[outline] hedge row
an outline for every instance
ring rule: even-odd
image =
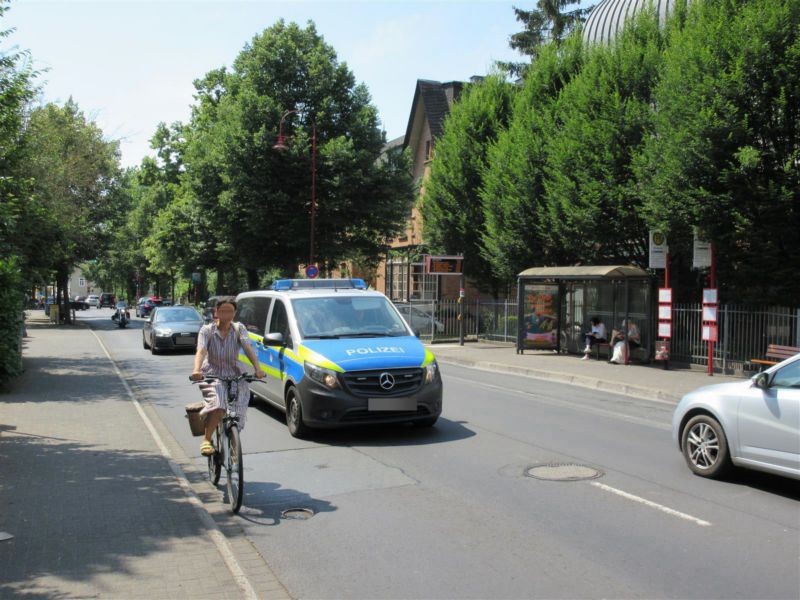
[[[21,343],[23,316],[23,299],[21,274],[16,260],[13,256],[7,259],[0,259],[0,385],[22,372],[22,362]]]

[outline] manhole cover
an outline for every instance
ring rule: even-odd
[[[309,519],[315,515],[314,511],[310,509],[306,508],[290,508],[282,512],[282,518],[287,519],[301,520],[305,520]]]
[[[525,472],[527,476],[541,480],[564,481],[578,481],[598,478],[602,476],[603,472],[591,467],[584,465],[569,463],[558,463],[552,464],[536,465],[528,468]]]

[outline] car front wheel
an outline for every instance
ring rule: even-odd
[[[711,478],[719,478],[731,470],[732,466],[726,437],[723,429],[719,422],[709,415],[702,414],[694,417],[687,423],[682,433],[682,451],[687,464],[694,473],[701,476]]]

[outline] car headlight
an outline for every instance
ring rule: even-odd
[[[425,383],[428,384],[434,382],[436,379],[436,375],[438,371],[438,365],[435,360],[425,367]]]
[[[313,364],[305,361],[304,366],[305,373],[312,379],[330,389],[334,389],[339,387],[339,384],[337,374],[333,371]]]
[[[172,335],[172,330],[167,328],[155,328],[155,334],[159,337],[168,337]]]

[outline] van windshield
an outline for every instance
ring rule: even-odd
[[[329,297],[292,299],[292,303],[301,335],[305,338],[328,339],[355,337],[396,337],[409,335],[406,324],[393,308],[385,297],[373,296],[362,297],[356,296],[336,296]]]

